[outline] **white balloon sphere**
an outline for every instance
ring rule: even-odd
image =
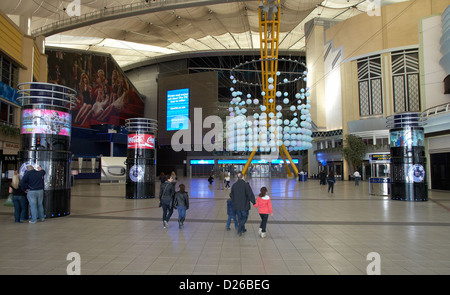
[[[271,83],[268,87],[269,90],[273,90],[274,89],[274,85],[272,84]]]
[[[274,81],[275,80],[271,77],[269,78],[268,79],[268,83],[273,83]]]
[[[258,99],[254,99],[253,102],[255,105],[258,104],[259,104],[259,100]]]
[[[283,101],[284,104],[288,104],[289,103],[289,99],[287,98],[286,97]]]
[[[276,94],[277,97],[281,97],[282,95],[281,91],[277,91]]]

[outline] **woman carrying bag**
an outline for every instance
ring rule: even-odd
[[[26,193],[21,190],[19,186],[20,180],[18,172],[15,170],[12,178],[12,182],[9,188],[9,193],[13,195],[12,196],[14,207],[14,212],[15,222],[17,223],[22,222],[20,223],[26,222],[27,218],[28,208],[28,204],[27,200]]]

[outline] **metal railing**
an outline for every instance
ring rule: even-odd
[[[421,115],[423,117],[427,117],[440,114],[449,112],[450,110],[450,102],[448,103],[446,103],[429,108],[422,112]]]
[[[240,2],[240,0],[161,0],[155,1],[144,1],[110,7],[94,11],[78,16],[74,16],[67,19],[57,21],[47,25],[43,26],[32,31],[32,36],[49,36],[61,32],[108,20],[116,19],[148,13],[166,10],[173,10],[179,8],[204,6],[217,4],[235,2]]]
[[[26,82],[18,85],[18,96],[17,100],[21,106],[29,105],[54,106],[65,108],[70,111],[75,105],[77,92],[71,88],[64,86],[55,84],[38,82]]]

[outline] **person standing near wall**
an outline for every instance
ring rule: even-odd
[[[43,204],[44,192],[44,176],[46,173],[41,166],[38,166],[36,171],[32,165],[28,165],[27,170],[24,175],[20,184],[20,188],[27,194],[27,198],[29,202],[31,210],[31,219],[28,223],[36,223],[38,217],[42,221],[46,220],[45,219]]]

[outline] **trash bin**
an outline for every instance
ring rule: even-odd
[[[303,172],[302,174],[302,171],[299,175],[299,181],[303,181],[301,182],[307,181],[308,175],[308,173],[307,172]]]

